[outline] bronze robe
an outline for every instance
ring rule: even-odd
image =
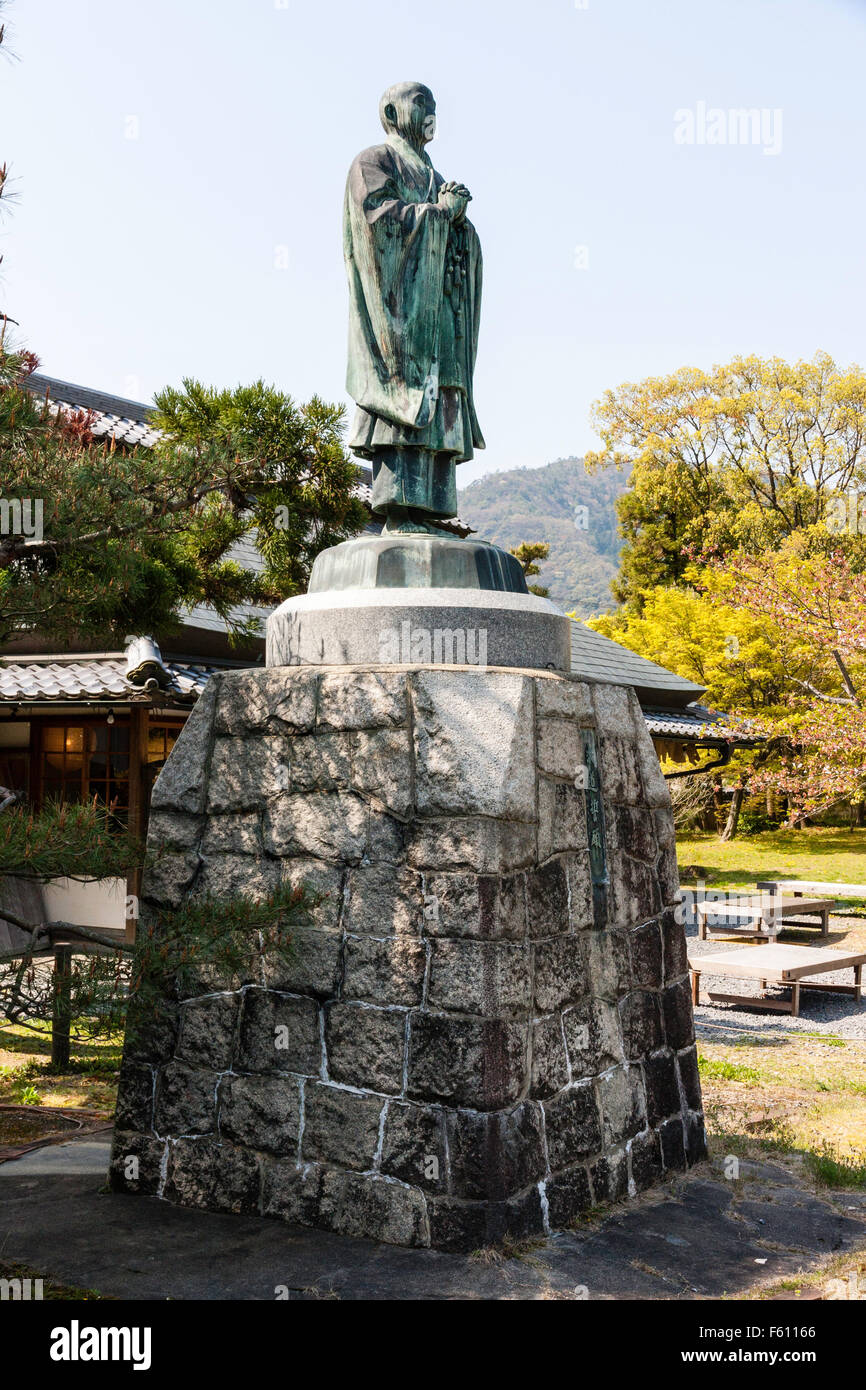
[[[455,463],[468,460],[484,442],[474,409],[472,382],[477,349],[483,263],[477,233],[467,220],[457,227],[435,201],[443,181],[428,158],[395,133],[383,144],[360,153],[349,170],[344,211],[344,250],[350,289],[349,361],[346,388],[358,406],[349,445],[356,454],[374,462],[374,509],[383,509],[389,501],[447,516],[456,513]]]

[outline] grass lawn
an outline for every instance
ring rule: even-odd
[[[714,833],[696,833],[677,837],[677,851],[681,882],[684,887],[694,889],[700,879],[711,890],[732,891],[754,890],[757,880],[786,878],[866,884],[866,829],[852,831],[835,828],[816,827],[798,831],[773,831],[754,833],[723,844]],[[845,899],[839,896],[835,901],[848,920],[831,920],[830,935],[824,943],[834,949],[866,951],[866,899]],[[814,930],[788,926],[783,940],[792,944],[818,944]]]
[[[92,1040],[72,1038],[72,1061],[69,1068],[59,1075],[50,1063],[50,1029],[47,1024],[38,1031],[6,1024],[0,1027],[0,1105],[28,1106],[27,1112],[0,1111],[0,1145],[24,1144],[39,1138],[46,1125],[39,1123],[40,1106],[99,1111],[111,1116],[114,1110],[122,1046],[122,1037]]]
[[[866,1043],[824,1035],[755,1033],[731,1044],[699,1040],[699,1062],[709,1145],[712,1156],[738,1155],[756,1157],[769,1154],[798,1166],[819,1188],[866,1188]]]
[[[755,833],[722,843],[714,833],[693,833],[677,837],[677,848],[682,880],[691,886],[700,876],[720,888],[753,888],[757,879],[792,878],[858,883],[866,883],[866,828],[852,831],[829,827],[812,827],[800,831],[784,830]],[[706,869],[708,873],[701,875],[694,872],[696,868]]]

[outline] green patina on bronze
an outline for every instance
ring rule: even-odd
[[[360,153],[349,170],[344,211],[344,249],[350,292],[348,391],[358,406],[350,440],[352,451],[373,464],[373,511],[386,514],[386,531],[436,531],[435,521],[456,515],[456,464],[468,460],[484,443],[474,408],[472,382],[477,349],[483,262],[477,233],[464,214],[471,195],[464,185],[445,181],[433,167],[425,148],[435,133],[435,101],[429,89],[420,83],[402,83],[387,90],[379,106],[387,141]]]

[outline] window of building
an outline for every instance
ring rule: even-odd
[[[125,820],[129,809],[130,728],[128,720],[109,723],[104,719],[98,720],[42,724],[39,729],[37,746],[38,796],[41,805],[51,800],[74,801],[92,801],[95,796],[102,805],[113,805],[117,814]],[[148,765],[151,782],[167,758],[182,728],[182,721],[164,721],[148,725],[142,761]]]
[[[117,721],[112,724],[102,721],[98,723],[82,723],[44,724],[41,729],[40,772],[40,800],[89,801],[96,797],[99,802],[106,805],[114,804],[116,811],[122,815],[129,809],[129,725]]]
[[[157,763],[164,763],[172,749],[183,726],[180,722],[150,724],[147,733],[147,745],[146,760],[148,764]]]

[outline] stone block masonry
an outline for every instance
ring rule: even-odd
[[[203,983],[197,996],[176,998],[159,1026],[143,1028],[124,1054],[112,1168],[113,1187],[208,1209],[267,1216],[399,1244],[464,1251],[569,1225],[591,1205],[623,1200],[704,1156],[705,1146],[683,927],[675,920],[676,861],[669,795],[633,691],[523,670],[437,667],[282,668],[226,673],[211,680],[155,785],[148,845],[161,851],[144,877],[143,915],[194,898],[267,893],[283,882],[307,882],[326,895],[287,965],[255,956],[247,978]]]

